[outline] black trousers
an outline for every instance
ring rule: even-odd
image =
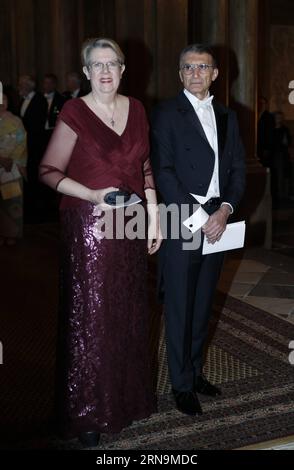
[[[220,275],[224,257],[224,252],[202,255],[203,234],[202,233],[200,248],[192,250],[183,250],[183,240],[166,240],[164,263],[162,273],[163,277],[165,322],[168,365],[172,388],[178,391],[188,391],[193,389],[195,377],[202,372],[203,362],[203,352],[208,330],[208,325],[217,283]],[[217,208],[209,208],[208,212],[213,213]]]

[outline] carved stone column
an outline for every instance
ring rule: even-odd
[[[218,79],[214,82],[211,88],[211,92],[218,100],[227,105],[229,104],[229,57],[227,45],[228,43],[228,37],[229,19],[228,15],[229,9],[229,0],[200,0],[196,2],[194,0],[190,0],[188,17],[189,25],[189,43],[205,43],[209,44],[213,47],[216,57],[220,74]]]
[[[270,172],[261,166],[256,157],[257,104],[257,65],[258,43],[257,29],[258,23],[258,0],[230,0],[229,7],[229,37],[230,59],[230,106],[237,112],[241,133],[246,151],[247,165],[247,185],[240,212],[249,221],[247,237],[247,244],[262,244],[267,248],[271,248],[272,218],[270,183]]]
[[[230,0],[229,9],[229,37],[230,57],[230,92],[231,90],[230,104],[238,113],[241,131],[245,145],[248,159],[253,159],[255,154],[256,142],[257,92],[257,36],[258,2],[255,0]]]
[[[227,46],[228,38],[228,22],[229,0],[203,0],[198,11],[195,3],[195,14],[200,16],[199,21],[200,25],[199,30],[201,42],[212,44],[218,63],[219,73],[219,77],[213,85],[212,92],[222,103],[228,105],[229,101],[229,83],[228,50]]]

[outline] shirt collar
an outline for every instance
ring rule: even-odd
[[[77,89],[73,92],[71,93],[72,97],[76,98],[78,96],[80,89],[79,87],[78,89]]]
[[[186,89],[184,89],[184,93],[192,105],[196,110],[203,106],[207,105],[211,105],[211,103],[214,97],[213,95],[210,96],[209,90],[206,96],[203,100],[198,99],[196,96],[191,93]]]
[[[35,94],[35,91],[31,91],[31,92],[23,98],[26,100],[31,100]]]
[[[54,91],[49,93],[44,93],[45,98],[49,99],[53,99],[55,91],[54,93]]]

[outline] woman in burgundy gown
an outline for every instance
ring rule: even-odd
[[[86,42],[82,48],[83,70],[90,82],[92,90],[86,97],[69,100],[61,111],[56,128],[40,166],[40,179],[63,194],[60,209],[62,237],[62,317],[60,333],[62,349],[58,354],[59,396],[59,420],[67,437],[78,436],[84,445],[98,445],[100,432],[118,432],[133,421],[147,417],[156,410],[155,399],[152,391],[148,349],[148,321],[146,273],[147,253],[152,254],[159,249],[161,241],[154,183],[149,159],[148,126],[143,106],[135,99],[117,93],[124,67],[124,57],[118,45],[110,39],[94,39]],[[108,211],[123,211],[105,203],[105,194],[120,189],[134,193],[142,199],[141,205],[148,210],[148,236],[144,239],[123,237],[112,239],[104,238],[96,222],[102,223]]]

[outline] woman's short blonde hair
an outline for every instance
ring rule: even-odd
[[[91,61],[89,60],[91,52],[96,48],[110,48],[116,53],[118,60],[121,65],[124,64],[125,57],[122,51],[119,46],[114,40],[107,38],[90,38],[85,40],[82,47],[81,56],[83,66],[89,67]]]

